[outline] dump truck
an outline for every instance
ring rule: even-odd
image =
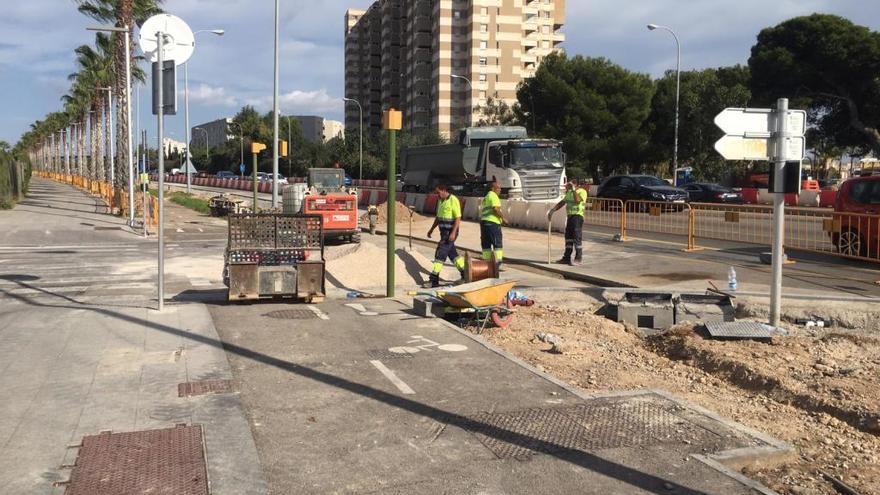
[[[357,191],[345,187],[345,173],[343,169],[329,168],[311,168],[308,173],[308,188],[303,199],[302,212],[306,214],[319,215],[323,218],[323,230],[325,239],[341,239],[356,243],[360,243],[360,233],[358,213],[357,209],[358,203]]]
[[[280,213],[233,213],[228,216],[228,244],[225,253],[224,282],[228,289],[228,301],[256,300],[271,298],[295,298],[310,303],[323,301],[325,294],[325,272],[323,230],[323,221],[320,215],[285,214]]]
[[[494,178],[501,183],[502,197],[530,200],[554,200],[560,197],[566,181],[565,158],[560,141],[549,139],[529,139],[525,127],[507,126],[493,127],[474,127],[461,129],[454,144],[412,147],[401,150],[399,159],[404,191],[426,193],[431,191],[440,183],[446,184],[454,193],[466,196],[483,196]]]

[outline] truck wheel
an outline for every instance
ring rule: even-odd
[[[352,234],[354,235],[350,236],[350,241],[351,243],[360,244],[361,242],[361,235],[359,234]]]

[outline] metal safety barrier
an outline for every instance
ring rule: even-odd
[[[625,205],[623,201],[619,199],[599,198],[588,198],[585,210],[585,226],[598,226],[614,228],[619,230],[620,239],[625,239],[626,235],[625,224]]]
[[[659,201],[629,200],[625,203],[621,218],[623,239],[626,239],[626,233],[630,231],[654,232],[687,237],[685,250],[693,250],[697,249],[694,238],[694,214],[689,203],[674,203]]]

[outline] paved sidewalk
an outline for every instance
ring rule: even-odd
[[[78,451],[67,446],[79,444],[84,436],[106,431],[127,432],[166,428],[182,423],[202,425],[206,447],[208,478],[214,495],[264,494],[266,487],[252,437],[236,393],[178,397],[179,383],[233,378],[208,310],[201,304],[169,303],[162,314],[155,312],[155,273],[139,268],[145,262],[155,264],[155,241],[146,241],[121,230],[124,220],[95,213],[95,201],[69,186],[34,178],[31,196],[13,210],[0,213],[0,494],[59,494],[65,489],[52,484],[70,479],[71,470],[61,466],[74,464]],[[169,277],[169,292],[176,293],[194,289],[186,273]]]

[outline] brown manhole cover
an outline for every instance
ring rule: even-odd
[[[317,318],[317,314],[313,311],[309,309],[290,309],[286,310],[280,310],[267,313],[263,316],[276,319],[310,319]]]
[[[186,382],[178,384],[178,391],[179,397],[185,397],[202,395],[219,394],[229,393],[233,392],[233,384],[231,380],[219,379],[215,380],[209,380],[193,382]]]
[[[64,495],[102,495],[143,494],[208,495],[208,487],[202,428],[198,426],[181,426],[157,430],[121,433],[102,433],[98,435],[84,437],[68,484],[65,490]]]

